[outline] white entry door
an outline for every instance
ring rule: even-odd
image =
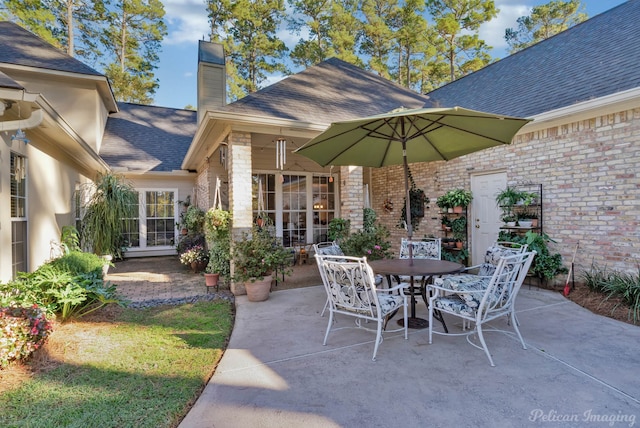
[[[483,262],[486,249],[497,239],[502,223],[500,219],[501,211],[497,205],[495,199],[497,193],[506,187],[507,183],[507,177],[505,172],[499,172],[490,174],[476,175],[471,175],[471,188],[473,195],[473,200],[471,212],[471,221],[469,225],[471,229],[471,240],[472,244],[471,253],[471,260],[473,266]]]

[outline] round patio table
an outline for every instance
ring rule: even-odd
[[[408,319],[408,327],[416,329],[424,328],[428,327],[428,320],[421,318],[415,317],[415,308],[416,302],[413,283],[415,277],[426,277],[427,279],[435,275],[440,275],[458,273],[464,270],[465,266],[461,264],[445,260],[425,259],[383,259],[369,262],[370,265],[374,272],[386,276],[390,286],[391,282],[391,276],[411,276],[411,282],[410,292],[411,296],[411,315]],[[446,326],[441,316],[436,317],[443,325],[446,331]],[[397,324],[402,325],[404,320],[400,319]],[[425,287],[424,280],[420,287]]]

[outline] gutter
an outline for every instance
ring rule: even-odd
[[[202,119],[181,165],[182,169],[187,169],[198,161],[195,157],[205,148],[207,143],[213,143],[213,151],[232,130],[244,132],[272,134],[303,138],[313,138],[328,128],[329,124],[304,122],[287,119],[237,112],[223,111],[207,111]],[[216,135],[215,142],[206,139],[215,128],[217,124],[220,128],[220,135]]]
[[[596,117],[619,112],[625,110],[636,108],[640,108],[640,87],[623,91],[556,109],[533,116],[534,120],[523,127],[518,134],[522,134],[537,131],[572,122],[590,119]]]

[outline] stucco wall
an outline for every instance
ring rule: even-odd
[[[67,165],[36,149],[32,144],[12,143],[9,136],[2,134],[0,146],[0,281],[5,282],[11,278],[12,264],[11,248],[10,185],[10,159],[12,151],[27,158],[27,214],[29,243],[28,250],[28,260],[29,270],[33,271],[50,257],[51,241],[59,242],[62,226],[73,224],[72,201],[76,184],[87,180]]]
[[[553,250],[562,254],[565,265],[570,262],[576,241],[581,242],[576,261],[577,269],[587,269],[592,262],[620,270],[637,271],[637,263],[640,256],[640,206],[638,202],[640,151],[640,108],[575,122],[569,123],[535,132],[518,134],[511,145],[493,148],[447,162],[410,165],[417,186],[425,191],[431,201],[415,237],[432,234],[439,236],[438,208],[435,204],[435,199],[450,189],[460,187],[469,188],[470,174],[500,170],[506,170],[509,184],[528,182],[543,184],[543,202],[544,232],[558,243],[551,245]],[[395,227],[399,219],[403,198],[397,191],[403,187],[401,166],[372,170],[373,207],[378,214],[379,220],[391,230],[394,242],[399,242],[406,232]],[[388,214],[381,208],[386,197],[394,201],[394,211]]]
[[[29,92],[42,94],[55,110],[94,150],[98,151],[97,143],[101,140],[108,113],[101,100],[94,81],[84,81],[51,74],[44,77],[40,74],[12,72],[10,76],[23,85]]]

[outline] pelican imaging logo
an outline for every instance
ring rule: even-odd
[[[529,420],[533,422],[563,423],[572,422],[593,423],[606,424],[612,427],[619,423],[632,428],[635,424],[635,414],[626,414],[619,411],[617,413],[603,414],[596,413],[591,409],[587,410],[581,414],[577,413],[562,413],[552,409],[547,411],[540,409],[535,409],[530,412]]]

